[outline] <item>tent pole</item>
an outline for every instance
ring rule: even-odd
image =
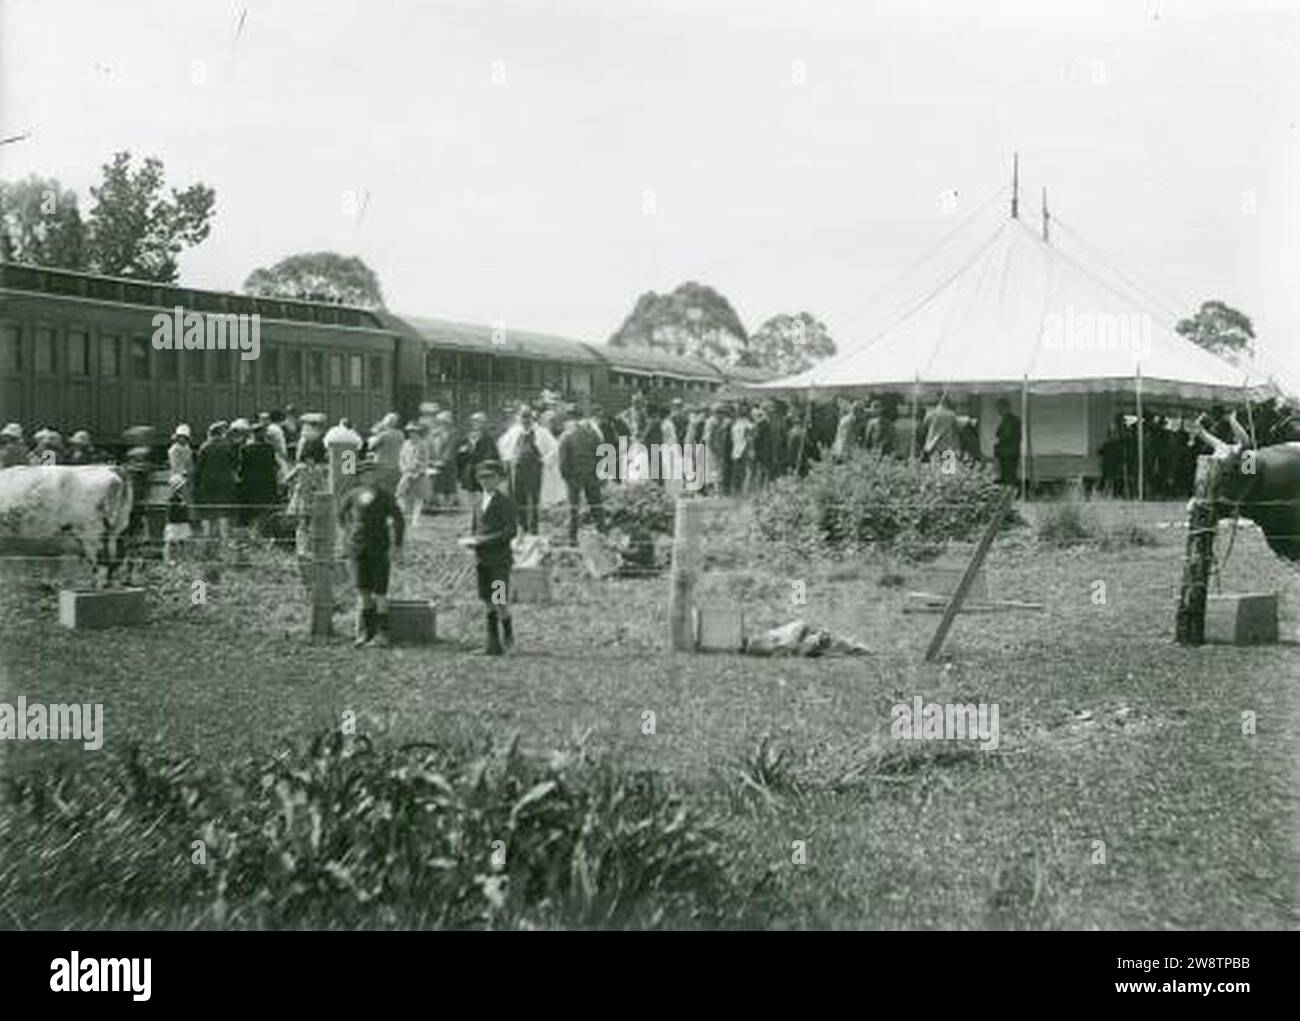
[[[1137,437],[1137,491],[1139,503],[1144,500],[1145,477],[1144,464],[1144,424],[1142,394],[1142,380],[1140,364],[1138,364],[1136,370],[1136,387]]]
[[[912,409],[912,423],[909,461],[915,462],[917,458],[917,435],[920,427],[919,418],[919,376],[914,377]]]
[[[1028,379],[1027,374],[1022,379],[1021,402],[1020,471],[1020,497],[1022,501],[1027,499],[1027,488],[1028,480],[1027,476],[1028,456]]]

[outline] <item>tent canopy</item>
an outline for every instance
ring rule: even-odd
[[[1140,387],[1143,395],[1190,404],[1240,400],[1245,387],[1254,397],[1272,392],[1263,381],[1181,337],[1138,291],[1046,241],[1019,219],[1007,219],[981,244],[943,272],[928,290],[899,302],[884,325],[867,340],[792,377],[752,386],[752,392],[780,395],[806,394],[811,390],[841,394],[942,389],[954,394],[1028,390],[1032,394],[1133,393]]]

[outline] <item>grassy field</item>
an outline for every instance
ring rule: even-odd
[[[447,517],[424,520],[396,569],[395,596],[439,598],[441,643],[435,647],[353,650],[344,636],[316,645],[306,639],[307,605],[291,559],[266,551],[216,571],[197,563],[154,569],[148,627],[96,633],[60,630],[52,586],[10,574],[0,599],[6,696],[45,702],[103,702],[106,751],[86,753],[70,743],[21,744],[8,750],[12,771],[42,770],[147,739],[215,764],[337,725],[350,710],[400,740],[505,741],[517,734],[524,751],[543,752],[579,735],[616,762],[662,773],[724,819],[724,850],[736,869],[786,906],[759,924],[785,928],[1275,928],[1295,925],[1295,844],[1299,573],[1274,559],[1254,529],[1238,530],[1222,589],[1282,591],[1284,644],[1269,647],[1184,649],[1170,642],[1184,534],[1181,505],[1099,504],[1095,513],[1140,527],[1154,544],[1044,548],[1034,538],[1035,504],[1022,511],[1030,523],[997,540],[986,564],[993,596],[1043,602],[1045,610],[959,617],[938,665],[921,657],[938,616],[902,614],[906,580],[921,570],[877,556],[803,564],[753,541],[743,511],[712,519],[701,600],[744,606],[750,632],[801,618],[856,638],[875,651],[854,659],[760,660],[733,655],[675,655],[665,652],[667,579],[589,581],[573,564],[556,567],[554,605],[516,608],[517,653],[504,661],[474,656],[482,621],[468,582],[442,593],[437,582],[462,555],[449,541],[464,522]],[[1001,747],[982,753],[969,743],[896,741],[890,737],[891,707],[920,695],[928,702],[995,703],[1000,709]],[[962,565],[970,546],[949,546],[940,564]],[[206,604],[192,604],[193,582],[207,577]],[[1256,714],[1258,734],[1242,736],[1244,711]],[[341,608],[335,624],[345,633],[351,616]]]

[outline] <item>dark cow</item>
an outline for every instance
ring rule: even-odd
[[[1201,420],[1197,420],[1197,434],[1211,449],[1213,458],[1218,462],[1220,487],[1216,495],[1215,511],[1217,519],[1238,514],[1256,523],[1262,531],[1269,547],[1279,556],[1300,563],[1300,442],[1285,442],[1254,449],[1250,435],[1231,414],[1228,419],[1237,443],[1227,443],[1208,431]]]

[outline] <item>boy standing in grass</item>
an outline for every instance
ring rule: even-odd
[[[389,644],[388,588],[391,567],[390,548],[401,549],[405,524],[402,513],[372,461],[362,463],[357,485],[347,492],[340,505],[339,519],[345,533],[345,547],[353,563],[358,599],[355,645],[359,647],[374,643],[381,646]]]
[[[513,624],[509,613],[508,598],[512,561],[511,540],[517,535],[516,506],[505,490],[505,471],[500,461],[489,459],[479,463],[474,471],[483,493],[474,504],[472,518],[472,534],[459,540],[460,544],[475,551],[477,563],[478,596],[486,605],[487,641],[484,651],[485,655],[501,655],[513,646]]]

